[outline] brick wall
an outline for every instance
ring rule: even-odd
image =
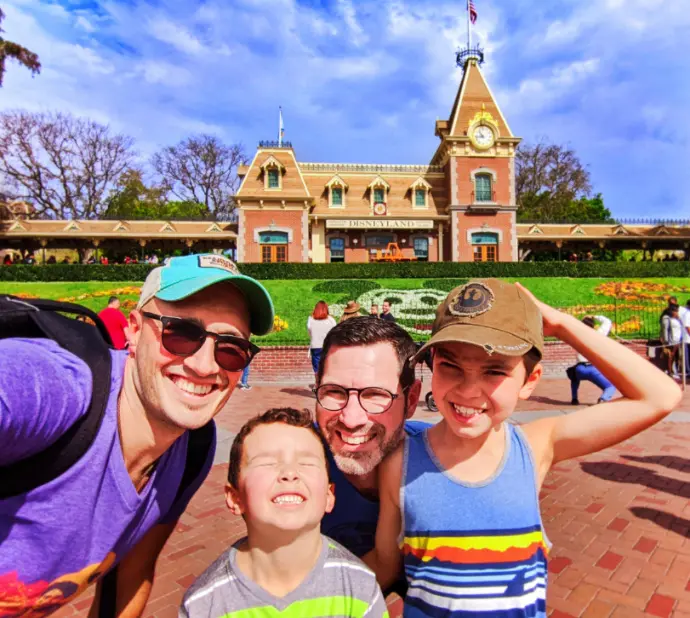
[[[254,240],[254,230],[258,228],[268,231],[271,224],[283,231],[288,229],[292,230],[292,241],[288,245],[288,262],[303,262],[303,255],[302,210],[265,210],[243,210],[243,217],[244,226],[238,231],[244,244],[244,262],[261,262],[261,252],[260,245]]]
[[[250,383],[268,382],[277,383],[312,383],[314,379],[311,366],[311,362],[307,355],[307,347],[295,346],[285,347],[263,348],[262,352],[254,359],[251,366]],[[547,342],[545,348],[544,363],[545,375],[556,375],[563,374],[566,368],[576,363],[576,352],[569,346],[559,342]],[[637,353],[646,358],[646,342],[637,340],[627,344]]]

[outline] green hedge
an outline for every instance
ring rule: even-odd
[[[430,263],[411,262],[394,264],[376,263],[352,264],[337,263],[333,264],[263,264],[253,263],[240,265],[242,272],[260,280],[323,279],[448,278],[497,277],[521,278],[538,277],[561,277],[584,278],[590,277],[617,278],[637,278],[682,277],[690,276],[690,262],[585,262],[581,263],[559,262],[495,263]],[[127,265],[104,265],[56,264],[41,266],[14,265],[0,268],[0,281],[143,281],[153,266],[145,264]]]

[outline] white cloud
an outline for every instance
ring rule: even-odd
[[[337,4],[340,13],[349,31],[352,41],[356,46],[360,46],[367,42],[368,38],[365,34],[363,29],[358,22],[355,8],[351,0],[338,0]]]
[[[136,72],[142,75],[148,83],[176,87],[187,85],[192,81],[192,77],[189,71],[185,69],[167,62],[158,60],[148,60],[143,62],[137,67]]]
[[[149,24],[149,32],[157,39],[172,46],[181,52],[194,55],[204,52],[204,46],[198,38],[197,38],[181,25],[177,24],[166,18],[162,17],[151,20]]]
[[[96,29],[94,25],[85,17],[82,14],[75,19],[75,25],[80,28],[89,33],[93,33]]]

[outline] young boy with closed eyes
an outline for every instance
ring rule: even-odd
[[[287,408],[270,410],[246,423],[235,438],[231,450],[226,499],[231,512],[244,518],[248,535],[221,555],[197,580],[186,593],[178,615],[182,618],[271,618],[277,616],[285,618],[329,618],[388,618],[386,604],[374,574],[353,554],[319,532],[323,514],[332,510],[335,498],[328,476],[325,448],[309,413]]]
[[[601,335],[576,319],[538,301],[522,286],[492,279],[473,281],[452,291],[438,309],[431,338],[414,359],[433,354],[432,392],[443,419],[436,425],[406,440],[380,467],[379,482],[381,503],[374,550],[363,558],[376,573],[382,588],[391,584],[403,564],[409,586],[404,608],[404,618],[433,617],[546,617],[547,554],[550,546],[541,520],[538,495],[543,481],[551,465],[615,445],[663,419],[679,403],[680,391],[674,381],[631,350]],[[564,416],[544,418],[519,426],[509,421],[519,400],[528,398],[541,378],[544,336],[555,336],[589,359],[623,396]]]

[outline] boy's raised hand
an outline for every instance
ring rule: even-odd
[[[563,313],[536,298],[531,292],[520,283],[516,282],[516,286],[525,294],[534,301],[540,310],[542,315],[544,334],[545,337],[555,337],[562,321]]]

